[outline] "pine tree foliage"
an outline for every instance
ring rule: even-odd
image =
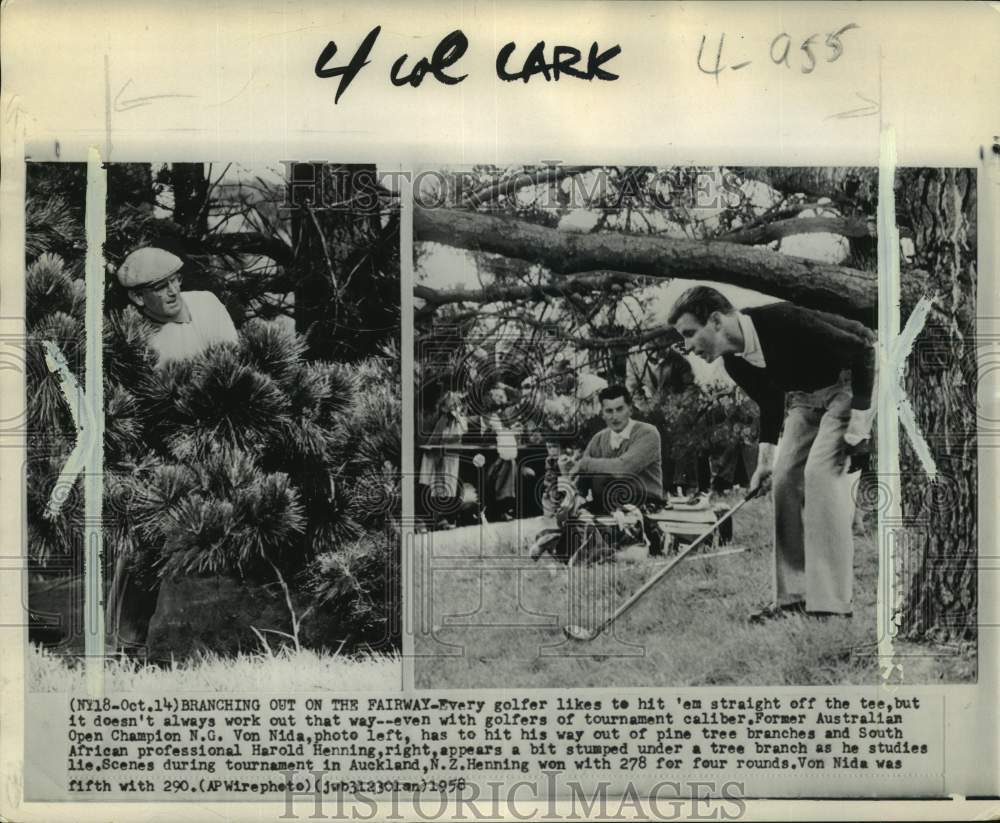
[[[197,357],[158,367],[147,342],[155,327],[109,285],[103,326],[104,396],[104,532],[109,584],[116,560],[124,557],[135,582],[149,589],[162,580],[204,575],[232,575],[250,584],[274,585],[279,577],[289,585],[297,608],[337,621],[341,638],[374,645],[383,636],[397,638],[389,615],[398,607],[399,519],[400,411],[398,348],[361,361],[345,348],[344,363],[313,359],[307,340],[284,319],[238,321],[239,342],[214,346]],[[44,341],[55,345],[81,387],[85,379],[82,177],[35,168],[29,175],[27,298],[28,550],[35,570],[53,572],[79,563],[83,533],[83,484],[56,482],[76,441],[76,429],[58,376],[49,369]],[[137,244],[191,233],[188,228],[151,217],[156,184],[146,169],[109,171],[109,232],[105,251],[110,270]],[[61,501],[53,517],[52,500]]]
[[[398,614],[385,608],[385,603],[400,603],[399,532],[391,529],[383,535],[369,534],[345,545],[339,551],[320,554],[310,567],[306,580],[306,586],[317,604],[330,611],[340,624],[351,627],[352,634],[344,638],[353,646],[363,643],[372,649],[399,644]]]
[[[80,222],[76,213],[64,197],[55,194],[47,197],[41,196],[28,199],[25,204],[26,234],[26,253],[29,260],[48,254],[66,254],[83,247],[84,239]]]

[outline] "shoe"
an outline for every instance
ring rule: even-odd
[[[805,614],[805,604],[800,601],[798,602],[783,604],[771,603],[751,613],[747,619],[748,623],[753,624],[760,624],[769,620],[786,617],[790,614]]]

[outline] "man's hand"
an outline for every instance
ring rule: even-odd
[[[756,469],[749,482],[748,494],[756,496],[769,490],[771,476],[773,472],[773,465],[775,445],[767,443],[760,443],[758,450],[758,460]]]
[[[853,409],[851,413],[849,423],[844,435],[845,450],[846,456],[849,460],[848,473],[867,470],[870,464],[871,456],[871,445],[870,432],[874,415],[872,410],[861,410]]]
[[[844,434],[844,439],[848,446],[857,446],[862,442],[869,439],[872,426],[874,419],[874,409],[864,410],[852,409],[847,428]]]
[[[871,459],[871,438],[866,438],[855,444],[847,443],[845,438],[845,452],[849,462],[848,467],[848,474],[861,471],[865,471],[869,468]]]

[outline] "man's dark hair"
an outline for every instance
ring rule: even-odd
[[[673,326],[684,314],[689,313],[700,323],[704,325],[712,313],[717,311],[727,315],[735,310],[734,306],[722,293],[711,287],[701,285],[688,288],[676,301],[669,314],[667,322]]]
[[[626,387],[619,385],[610,385],[602,389],[598,394],[598,400],[602,403],[606,400],[612,400],[619,397],[623,398],[628,405],[632,405],[632,396]]]

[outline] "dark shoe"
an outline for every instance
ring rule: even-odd
[[[784,604],[771,603],[751,613],[747,619],[749,624],[761,624],[769,620],[786,617],[790,614],[805,614],[805,603],[799,602]]]

